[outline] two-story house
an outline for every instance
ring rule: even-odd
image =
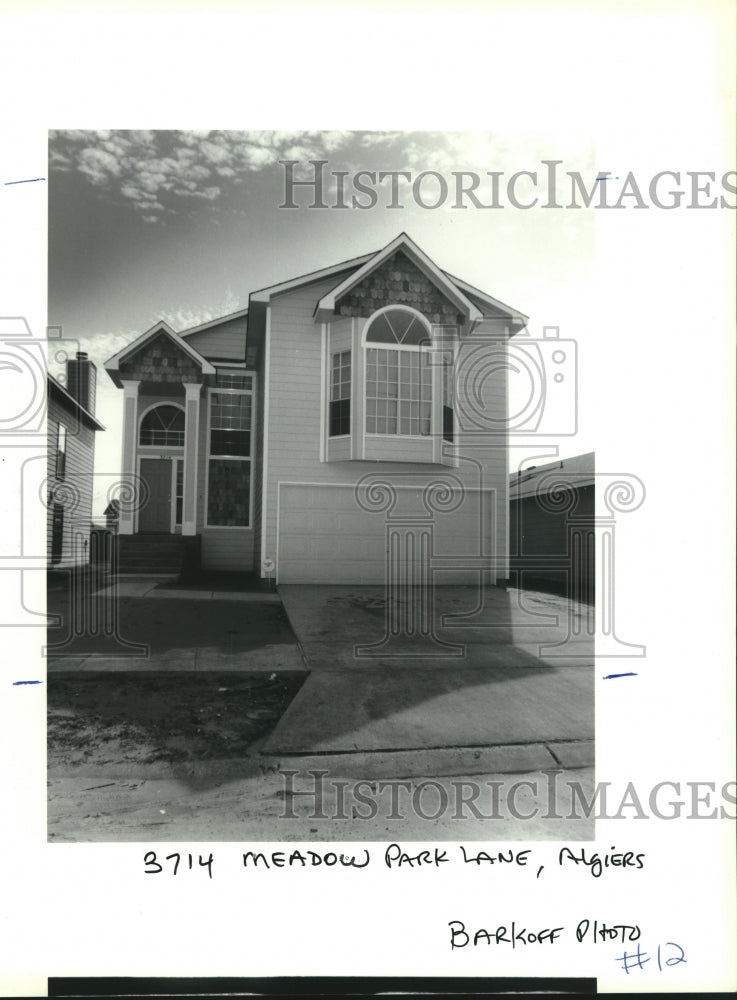
[[[282,583],[384,583],[389,572],[406,582],[422,582],[429,569],[443,582],[499,582],[508,576],[507,340],[526,325],[526,316],[442,270],[404,233],[381,250],[251,293],[248,308],[177,334],[161,321],[104,364],[124,397],[123,477],[134,489],[121,498],[119,532],[123,545],[153,546],[168,536],[205,569],[252,571]]]
[[[78,352],[75,358],[66,361],[65,385],[49,374],[47,378],[47,557],[50,568],[64,568],[87,565],[90,555],[90,536],[92,512],[95,433],[105,429],[95,416],[96,368],[85,352]]]

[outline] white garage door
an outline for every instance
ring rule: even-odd
[[[447,570],[438,582],[457,583],[476,583],[480,566],[491,566],[491,522],[490,496],[473,491],[458,498],[451,511],[429,513],[422,502],[422,491],[415,488],[399,489],[400,501],[391,513],[364,510],[359,504],[352,487],[305,484],[281,483],[279,487],[278,542],[278,582],[286,583],[383,584],[386,578],[388,560],[392,561],[393,577],[417,582],[422,567],[443,565]]]

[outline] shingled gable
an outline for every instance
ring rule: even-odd
[[[214,374],[215,369],[207,360],[164,322],[162,320],[105,363],[105,367],[114,383],[121,388],[123,380],[130,380],[180,383],[187,382],[200,382],[206,374]]]
[[[453,325],[480,321],[484,315],[478,308],[420,249],[406,234],[402,233],[383,249],[375,254],[319,301],[315,310],[315,321],[326,322],[336,315],[348,316],[369,315],[388,301],[414,306],[433,323]]]

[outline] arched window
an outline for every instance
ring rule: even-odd
[[[156,406],[145,413],[140,424],[139,444],[143,446],[180,447],[184,445],[185,416],[183,410],[178,407],[167,404],[162,404]]]
[[[431,347],[430,330],[425,320],[416,312],[405,307],[391,307],[376,314],[368,323],[365,336],[366,358],[366,434],[424,436],[431,434],[432,396],[432,369],[430,352],[422,349]]]

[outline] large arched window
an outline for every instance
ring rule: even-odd
[[[139,444],[143,446],[180,447],[184,445],[185,416],[183,410],[178,407],[167,404],[162,404],[154,407],[146,412],[141,420],[139,438]]]
[[[419,313],[404,307],[389,307],[376,314],[368,323],[365,335],[366,361],[366,434],[424,436],[431,434],[432,404],[432,369],[430,351],[423,349],[431,346],[429,327]]]

